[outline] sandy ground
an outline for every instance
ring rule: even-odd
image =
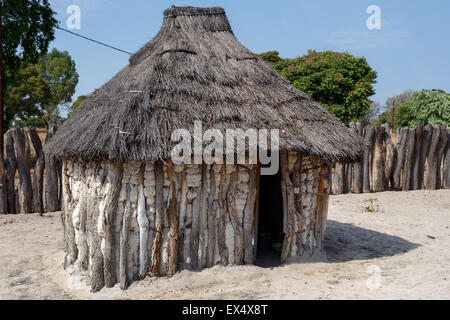
[[[122,291],[116,287],[92,294],[86,285],[67,275],[62,266],[63,257],[62,228],[59,214],[55,213],[42,217],[35,215],[0,216],[0,299],[431,299],[450,299],[450,190],[433,191],[387,192],[373,194],[343,195],[330,197],[329,219],[325,245],[327,258],[322,257],[306,263],[289,263],[275,268],[262,268],[254,266],[241,266],[217,267],[197,272],[183,270],[171,278],[147,278],[142,281],[133,283],[127,291]],[[377,199],[379,206],[378,212],[367,212],[362,207],[367,206],[366,199]]]

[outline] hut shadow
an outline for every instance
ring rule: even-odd
[[[340,222],[328,219],[325,237],[324,248],[329,262],[341,262],[353,260],[365,260],[392,256],[410,251],[420,246],[420,244],[410,242],[402,238],[395,236],[367,229],[361,228],[352,224]]]

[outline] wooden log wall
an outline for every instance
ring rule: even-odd
[[[62,183],[61,174],[62,170],[59,160],[52,157],[45,157],[42,144],[35,128],[24,128],[18,127],[8,131],[5,135],[5,148],[4,152],[0,158],[0,213],[6,214],[25,213],[43,213],[49,211],[57,211],[61,208],[60,203]],[[55,131],[57,127],[55,123],[51,123],[50,135]],[[33,157],[31,157],[31,150],[35,151]],[[46,164],[51,163],[46,169]]]
[[[86,162],[78,160],[65,160],[63,166],[63,188],[66,253],[65,268],[73,274],[86,276],[93,292],[117,283],[124,290],[134,281],[146,276],[172,276],[179,268],[198,269],[221,265],[254,264],[256,249],[257,211],[260,169],[259,165],[173,165],[170,160],[153,162]],[[287,224],[282,256],[283,261],[295,256],[311,255],[322,249],[327,217],[330,168],[324,161],[301,157],[290,151],[282,154],[283,196]]]
[[[387,124],[377,128],[370,126],[362,128],[359,123],[350,123],[350,129],[363,137],[368,146],[359,162],[351,163],[335,163],[332,172],[332,194],[368,192],[378,192],[390,190],[400,190],[405,191],[423,189],[433,190],[443,188],[450,189],[450,128],[443,125],[423,125],[420,121],[416,128],[400,128],[395,132],[389,129]]]

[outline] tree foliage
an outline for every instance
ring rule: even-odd
[[[48,0],[4,0],[2,12],[2,34],[3,56],[4,67],[6,71],[5,83],[9,83],[10,79],[20,67],[22,61],[36,63],[42,55],[47,52],[49,44],[54,38],[55,27],[57,26],[57,21],[54,17],[55,13],[50,7]]]
[[[329,51],[321,52],[309,50],[307,55],[294,59],[281,59],[276,51],[268,52],[258,55],[264,60],[270,63],[274,69],[289,80],[292,85],[311,96],[316,101],[329,110],[345,123],[353,121],[358,121],[371,107],[371,102],[368,98],[375,93],[373,86],[376,81],[377,73],[370,66],[364,57],[358,58],[348,53],[341,53]]]
[[[38,63],[32,64],[28,62],[23,62],[15,76],[13,82],[8,85],[5,101],[8,118],[12,119],[17,118],[22,122],[30,121],[43,124],[47,124],[49,120],[56,119],[59,115],[59,107],[66,106],[70,102],[76,86],[78,82],[78,75],[76,71],[75,63],[67,51],[60,51],[53,49],[50,53],[40,59]]]
[[[78,106],[88,98],[88,96],[86,95],[80,95],[74,102],[71,106],[70,109],[71,110],[68,116],[69,118],[72,114],[74,110],[75,111]]]
[[[450,95],[441,90],[422,90],[420,91],[407,91],[401,94],[388,99],[386,103],[385,110],[378,118],[374,125],[380,125],[384,123],[388,123],[390,127],[396,128],[403,127],[415,127],[419,120],[426,124],[445,124],[450,127]]]

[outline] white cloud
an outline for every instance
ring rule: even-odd
[[[371,49],[375,48],[396,46],[408,37],[407,33],[403,32],[386,30],[376,30],[354,31],[342,30],[332,33],[327,41],[329,45],[346,49]]]

